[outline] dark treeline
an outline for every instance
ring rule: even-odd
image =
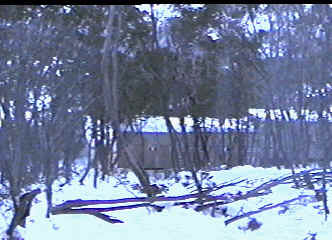
[[[123,125],[130,127],[137,116],[162,116],[166,122],[171,153],[169,157],[173,168],[180,169],[183,164],[194,172],[213,160],[231,166],[246,164],[265,165],[285,165],[289,167],[310,162],[319,153],[316,160],[325,163],[330,161],[331,126],[329,120],[331,96],[331,42],[332,14],[330,5],[257,5],[253,4],[223,5],[204,5],[195,8],[182,4],[165,6],[177,13],[177,17],[161,18],[159,5],[149,5],[150,11],[141,11],[134,6],[1,6],[0,11],[0,115],[1,119],[0,136],[0,169],[1,199],[10,196],[15,203],[19,194],[32,183],[45,183],[50,208],[52,197],[52,183],[61,175],[69,182],[72,177],[75,160],[85,146],[95,147],[95,154],[90,157],[86,168],[95,170],[95,180],[111,173],[121,156],[125,156],[130,167],[139,178],[143,186],[150,184],[143,165],[135,160],[135,143],[128,133],[121,131]],[[255,131],[249,134],[240,130],[224,133],[212,138],[199,126],[201,117],[213,117],[224,123],[226,119],[239,119],[248,116],[248,108],[295,110],[298,114],[297,120],[260,121],[252,117],[248,120],[255,125]],[[193,118],[195,135],[179,137],[169,119],[174,116],[182,119],[189,115]],[[316,122],[306,121],[307,111],[318,114]],[[264,30],[258,24],[263,22],[270,28]]]

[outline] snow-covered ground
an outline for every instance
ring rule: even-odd
[[[210,216],[211,211],[197,212],[191,208],[187,209],[180,206],[171,206],[169,202],[163,212],[159,212],[146,208],[142,208],[106,213],[126,223],[120,224],[111,224],[89,215],[53,215],[50,219],[45,218],[46,208],[46,197],[44,192],[38,195],[33,204],[30,215],[27,219],[26,228],[16,227],[20,234],[25,240],[36,240],[40,239],[55,240],[73,239],[77,240],[106,239],[156,239],[160,240],[183,239],[198,240],[207,239],[212,240],[216,239],[235,240],[275,240],[301,240],[305,239],[328,240],[332,235],[332,222],[330,217],[325,222],[322,202],[315,201],[310,197],[290,204],[286,207],[279,207],[236,221],[225,226],[225,220],[242,213],[254,210],[271,203],[275,204],[305,194],[314,195],[312,190],[299,190],[292,188],[292,184],[283,184],[272,188],[272,193],[264,196],[238,201],[227,205],[228,218],[220,214],[214,217]],[[110,177],[104,181],[99,181],[98,188],[93,188],[92,183],[93,176],[91,172],[84,185],[78,184],[78,179],[74,179],[72,183],[61,188],[55,183],[54,204],[58,204],[67,200],[82,199],[113,199],[138,196],[144,196],[137,191],[132,189],[132,185],[138,182],[136,178],[132,173],[128,173],[126,177]],[[266,169],[244,166],[227,170],[211,171],[212,180],[218,184],[247,179],[239,184],[221,189],[218,193],[230,193],[245,192],[266,181],[291,174],[290,170],[273,168]],[[153,177],[153,182],[168,186],[169,190],[165,195],[173,196],[190,193],[190,185],[185,188],[186,183],[191,184],[190,174],[186,172],[181,172],[176,179],[172,178],[166,179],[160,174]],[[4,233],[10,221],[9,203],[1,203],[0,208],[0,238],[5,236]],[[261,225],[256,231],[246,230],[248,223],[254,217]],[[332,199],[332,195],[329,191],[328,199]],[[120,180],[127,184],[119,184]],[[328,202],[331,209],[332,204]],[[312,238],[315,234],[317,238]]]

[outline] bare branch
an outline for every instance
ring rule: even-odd
[[[252,216],[252,215],[260,213],[264,211],[268,210],[285,205],[286,205],[292,202],[303,199],[304,198],[310,197],[310,198],[314,197],[311,195],[301,195],[301,196],[288,200],[282,202],[274,205],[269,205],[265,207],[263,207],[257,210],[248,212],[243,214],[232,218],[225,221],[225,225],[227,225],[233,222],[246,217]]]

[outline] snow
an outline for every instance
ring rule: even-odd
[[[302,239],[311,239],[311,234],[316,234],[316,240],[328,239],[332,232],[331,227],[332,222],[330,216],[325,222],[322,202],[315,201],[311,198],[305,198],[287,205],[288,210],[283,213],[284,207],[279,207],[233,222],[226,226],[224,221],[230,218],[220,214],[215,217],[211,216],[210,211],[196,212],[193,208],[186,209],[179,206],[173,206],[169,203],[161,203],[167,206],[162,212],[157,212],[149,208],[139,208],[108,213],[110,215],[125,222],[121,224],[111,224],[89,215],[52,215],[50,219],[45,218],[46,208],[46,196],[44,192],[39,194],[33,204],[26,228],[16,227],[20,234],[26,240],[46,239],[50,240],[67,239],[158,239],[163,240],[180,239],[201,240],[205,238],[212,240],[217,239],[240,240],[280,239],[287,240]],[[104,181],[98,181],[98,189],[92,187],[93,175],[91,171],[83,186],[78,183],[78,177],[69,185],[59,188],[59,182],[55,183],[54,204],[59,204],[67,200],[82,199],[113,199],[138,196],[145,196],[130,187],[138,182],[136,178],[130,171],[125,178],[124,173],[109,177]],[[256,168],[249,166],[242,166],[226,170],[210,171],[208,176],[214,176],[211,180],[218,184],[246,180],[236,185],[220,189],[218,193],[230,193],[245,192],[269,180],[289,175],[291,171],[286,169],[268,168]],[[302,195],[313,195],[313,190],[294,189],[291,184],[282,184],[272,188],[271,194],[227,204],[227,214],[234,216],[250,211],[271,203],[275,204]],[[178,174],[179,182],[172,178],[162,178],[162,174],[152,176],[152,182],[168,186],[169,190],[165,195],[171,196],[190,193],[194,188],[188,189],[182,185],[188,181],[192,185],[192,179],[188,180],[189,172],[182,172]],[[11,211],[8,211],[10,201],[0,205],[2,217],[0,215],[0,238],[5,236],[4,233],[11,219]],[[253,231],[245,229],[249,221],[254,218],[260,223],[262,223],[261,227]],[[332,199],[332,194],[328,191],[328,199]],[[118,184],[123,180],[125,184]],[[328,201],[330,209],[332,204]],[[199,176],[203,176],[200,171]],[[207,179],[206,184],[210,184]]]
[[[160,116],[146,116],[144,117],[137,117],[133,122],[133,129],[135,132],[156,133],[168,133],[169,131],[166,124],[164,117]],[[209,132],[217,132],[226,131],[230,128],[236,129],[234,125],[232,128],[232,120],[228,119],[222,124],[220,124],[220,120],[216,118],[205,117],[197,119],[200,121],[199,127],[203,128],[204,126],[204,131]],[[184,118],[184,123],[186,132],[192,132],[194,123],[193,118],[189,115]],[[170,117],[169,119],[172,124],[174,128],[177,132],[182,132],[180,122],[180,118],[176,117]],[[130,127],[124,124],[122,128],[127,131],[132,131],[131,126]]]

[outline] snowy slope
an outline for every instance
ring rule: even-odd
[[[251,217],[264,224],[256,231],[244,230],[251,218],[242,219],[225,226],[224,222],[227,218],[225,216],[211,217],[209,212],[196,212],[192,209],[187,209],[176,206],[169,206],[160,214],[150,209],[144,208],[113,212],[109,215],[126,222],[122,224],[110,224],[89,215],[54,215],[49,219],[45,219],[46,206],[45,193],[41,193],[37,198],[31,210],[31,215],[27,220],[27,229],[17,228],[24,239],[34,240],[43,239],[51,240],[68,239],[82,240],[89,239],[158,239],[163,240],[180,239],[201,240],[205,238],[209,239],[250,240],[282,239],[286,240],[311,239],[311,234],[316,234],[316,240],[330,239],[332,231],[332,222],[330,217],[325,222],[322,207],[322,203],[308,199],[290,204],[287,211],[282,214],[284,208],[280,207],[257,214]],[[133,193],[142,196],[136,191],[131,189],[130,185],[138,182],[133,174],[129,173],[127,177],[130,182],[126,185],[118,185],[119,178],[110,177],[105,181],[100,181],[97,189],[92,188],[92,173],[87,180],[86,185],[82,186],[75,179],[71,184],[57,189],[54,194],[54,205],[67,200],[79,199],[114,199],[128,197],[133,197]],[[247,180],[235,186],[226,188],[218,191],[234,193],[239,191],[244,192],[270,179],[290,174],[289,170],[279,170],[275,168],[266,169],[245,166],[234,168],[230,170],[225,170],[210,172],[215,182],[220,183],[243,179]],[[277,203],[304,194],[314,194],[308,190],[298,190],[291,188],[292,184],[285,184],[274,187],[269,195],[236,202],[228,205],[227,213],[233,216],[256,209],[270,203]],[[170,186],[167,195],[175,195],[189,193],[188,189],[183,186],[189,173],[183,172],[178,175],[182,178],[178,183],[173,179],[165,180],[154,178],[158,183]],[[9,212],[5,213],[6,207],[3,203],[0,211],[8,217],[0,217],[0,232],[3,233],[9,223]],[[332,199],[332,194],[329,192],[329,199]]]

